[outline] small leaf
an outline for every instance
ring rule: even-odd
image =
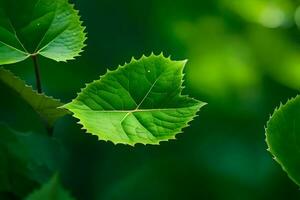
[[[109,72],[98,80],[90,84],[70,103],[64,106],[73,113],[76,118],[80,119],[80,123],[88,132],[98,136],[100,140],[111,141],[116,144],[119,143],[133,145],[137,143],[148,144],[159,144],[160,141],[166,141],[170,139],[175,139],[175,135],[183,130],[182,128],[187,127],[189,122],[194,118],[197,112],[206,103],[181,95],[183,87],[182,86],[183,71],[186,61],[172,61],[162,55],[157,56],[152,55],[149,58],[144,56],[139,60],[132,59],[132,61],[124,66],[120,66],[117,70]]]
[[[59,175],[54,175],[49,182],[45,184],[38,190],[34,192],[25,199],[28,200],[74,200],[74,198],[70,196],[70,194],[64,189],[60,183],[58,176]]]
[[[85,45],[86,35],[84,32],[85,27],[83,27],[77,10],[75,10],[73,5],[69,4],[67,0],[0,0],[0,64],[9,64],[21,61],[31,56],[40,54],[45,57],[58,61],[67,61],[79,55]]]
[[[49,97],[43,94],[39,94],[35,91],[31,87],[26,85],[24,81],[17,77],[12,73],[4,68],[0,68],[0,81],[12,89],[31,106],[51,127],[57,119],[69,113],[66,110],[57,108],[63,105],[60,101],[51,97]]]
[[[266,133],[266,141],[268,145],[269,149],[268,149],[272,154],[277,162],[282,166],[283,170],[287,172],[288,176],[296,183],[300,186],[300,173],[299,169],[300,165],[300,106],[300,96],[297,97],[288,101],[285,105],[281,105],[279,109],[276,109],[273,115],[267,124]]]

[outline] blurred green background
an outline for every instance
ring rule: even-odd
[[[57,168],[61,173],[64,184],[78,200],[145,199],[212,199],[216,200],[265,199],[300,199],[300,190],[287,176],[266,150],[264,127],[275,107],[289,98],[296,96],[300,87],[300,2],[295,0],[160,0],[143,1],[125,0],[74,0],[88,31],[88,45],[81,57],[66,64],[40,58],[43,87],[47,94],[69,102],[85,84],[99,78],[108,69],[115,69],[118,65],[130,60],[132,56],[138,58],[143,54],[149,55],[152,51],[157,54],[163,52],[175,59],[189,59],[186,69],[185,92],[209,104],[199,114],[198,118],[174,141],[164,142],[159,146],[149,146],[137,145],[136,148],[98,141],[97,138],[85,133],[72,117],[68,116],[58,121],[55,131],[55,136],[64,146],[66,153]],[[36,114],[24,103],[7,90],[2,87],[1,110],[1,121],[6,122],[19,131],[39,131],[43,129]],[[5,66],[24,79],[30,84],[34,84],[33,66],[30,59],[21,63]]]

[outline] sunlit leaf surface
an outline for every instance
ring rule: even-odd
[[[198,111],[205,103],[199,101],[182,95],[181,96],[182,88],[183,71],[186,61],[173,61],[161,55],[158,56],[152,55],[149,58],[144,56],[139,60],[132,59],[131,63],[120,66],[114,71],[108,72],[98,80],[88,85],[78,96],[75,100],[64,106],[69,110],[74,113],[74,115],[88,132],[98,136],[102,140],[108,140],[114,143],[120,143],[132,145],[137,143],[148,144],[159,144],[160,141],[166,141],[170,139],[175,139],[175,135],[181,132],[196,115]]]
[[[18,62],[24,60],[29,57],[38,54],[57,61],[66,61],[78,56],[85,44],[86,35],[78,14],[78,11],[66,0],[0,0],[0,64],[9,64]]]

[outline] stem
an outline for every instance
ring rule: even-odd
[[[34,65],[35,74],[36,80],[36,86],[38,93],[42,93],[42,87],[41,80],[40,69],[38,61],[37,55],[33,55],[32,58]]]
[[[36,84],[37,92],[41,94],[42,92],[43,94],[42,87],[40,71],[40,68],[37,55],[33,55],[31,56],[33,61],[35,73],[36,80]],[[53,134],[53,127],[51,126],[45,121],[44,123],[48,134],[50,136],[54,135]]]

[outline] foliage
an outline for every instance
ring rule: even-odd
[[[47,200],[74,200],[70,195],[62,186],[59,181],[58,175],[54,175],[51,179],[38,190],[29,195],[26,199],[27,200],[42,200],[40,199]]]
[[[55,121],[59,118],[69,113],[65,110],[61,109],[56,109],[64,104],[60,102],[60,101],[51,97],[49,97],[43,94],[39,94],[35,91],[33,90],[31,86],[27,86],[24,81],[23,81],[17,77],[12,73],[4,68],[0,68],[0,81],[11,88],[14,91],[23,99],[45,120],[49,126],[53,126]]]
[[[149,58],[144,56],[139,60],[132,59],[131,63],[120,66],[114,71],[108,72],[97,81],[87,85],[73,102],[63,106],[73,112],[75,117],[80,119],[80,124],[90,133],[97,135],[100,139],[112,141],[114,144],[120,143],[133,145],[137,143],[148,144],[159,144],[160,141],[165,141],[171,139],[175,139],[175,135],[178,133],[195,117],[196,112],[205,104],[196,100],[180,94],[183,88],[182,83],[183,71],[186,61],[172,61],[161,54],[160,56],[151,55]]]
[[[300,96],[298,96],[290,100],[285,104],[276,109],[273,115],[267,125],[266,134],[266,140],[269,146],[269,150],[273,155],[275,160],[282,166],[283,170],[287,172],[290,178],[296,183],[300,186],[300,175],[298,169],[300,165],[299,153],[300,141],[299,139],[300,135],[300,127],[299,129],[300,121]]]
[[[300,199],[299,186],[290,181],[266,150],[263,127],[276,106],[299,93],[300,79],[300,42],[299,38],[300,16],[299,2],[292,0],[263,1],[257,0],[243,0],[235,2],[228,0],[209,1],[185,0],[162,1],[158,0],[147,1],[123,0],[84,1],[72,0],[80,10],[89,28],[89,38],[87,52],[75,62],[52,62],[72,58],[84,48],[85,29],[80,21],[78,12],[66,1],[41,1],[49,3],[44,8],[40,7],[32,13],[32,5],[37,4],[38,0],[0,0],[0,64],[14,63],[1,71],[0,126],[0,200],[22,199],[48,181],[53,174],[59,173],[61,188],[67,188],[76,199],[214,199],[218,200],[235,199],[287,199]],[[36,113],[36,108],[30,104],[40,95],[47,99],[46,94],[62,99],[55,103],[49,98],[51,111],[60,115],[67,114],[66,110],[59,107],[75,98],[75,92],[87,82],[100,82],[98,74],[105,74],[106,66],[116,66],[132,56],[149,55],[153,51],[157,53],[162,51],[170,53],[173,59],[189,58],[185,71],[186,89],[182,92],[210,103],[209,108],[193,121],[193,125],[185,129],[186,134],[176,134],[177,141],[163,142],[161,146],[137,145],[134,149],[127,145],[114,145],[97,141],[98,134],[84,134],[72,116],[48,118],[44,109]],[[298,96],[278,108],[268,123],[266,131],[267,143],[272,154],[292,179],[297,183],[297,140],[293,140],[293,120],[297,121]],[[54,36],[50,51],[41,50],[45,55],[33,53],[41,39],[37,37],[50,28],[48,19],[65,10],[72,15],[67,15],[70,20],[61,21],[57,18],[62,29],[69,22],[74,25],[75,36],[68,28],[70,44]],[[29,57],[39,61],[44,94],[37,94],[30,86],[34,81]],[[39,117],[46,121],[49,135],[45,135],[44,124],[40,122]],[[64,5],[54,12],[47,12],[56,5]],[[45,15],[41,18],[35,19],[41,10]],[[25,88],[23,97],[17,88]],[[7,26],[7,18],[11,21],[13,26]],[[24,31],[21,26],[34,28]],[[44,26],[38,25],[35,21],[41,21]],[[149,188],[154,188],[155,192],[149,192]],[[14,46],[8,47],[5,41]],[[30,52],[25,52],[22,45]],[[14,34],[13,28],[18,29]]]
[[[138,61],[134,59],[130,63],[104,75],[101,79],[90,84],[70,103],[65,105],[59,100],[45,95],[42,91],[40,69],[37,57],[40,55],[56,61],[65,61],[76,58],[85,46],[86,34],[78,13],[67,0],[27,0],[23,1],[11,0],[0,0],[0,64],[11,64],[19,62],[31,57],[35,68],[37,91],[6,69],[0,67],[0,82],[22,99],[46,122],[45,127],[48,134],[44,136],[43,132],[27,132],[14,130],[6,125],[0,125],[0,162],[0,198],[21,198],[27,196],[26,200],[47,199],[51,200],[62,199],[73,199],[62,187],[57,174],[39,189],[35,191],[28,196],[26,195],[50,178],[55,173],[62,170],[61,165],[68,156],[63,145],[54,135],[54,127],[57,120],[70,113],[68,110],[74,113],[75,117],[79,118],[85,129],[103,140],[132,145],[137,143],[150,144],[159,144],[159,142],[174,139],[176,134],[182,131],[195,116],[204,103],[182,94],[183,72],[186,61],[174,61],[161,55],[157,56],[153,54],[149,57],[144,56]]]
[[[0,163],[1,161],[0,170],[0,192],[11,192],[15,195],[21,197],[28,193],[28,191],[32,190],[37,184],[42,183],[54,172],[59,169],[59,164],[64,154],[65,154],[62,146],[54,139],[52,139],[47,136],[30,132],[22,133],[14,130],[0,123],[1,140],[0,145]]]
[[[37,55],[41,55],[57,61],[66,61],[72,59],[82,51],[86,37],[83,26],[77,11],[73,7],[67,0],[25,0],[21,1],[15,0],[0,0],[0,14],[1,18],[0,23],[0,52],[1,50],[0,64],[9,64],[21,61],[31,56]]]

